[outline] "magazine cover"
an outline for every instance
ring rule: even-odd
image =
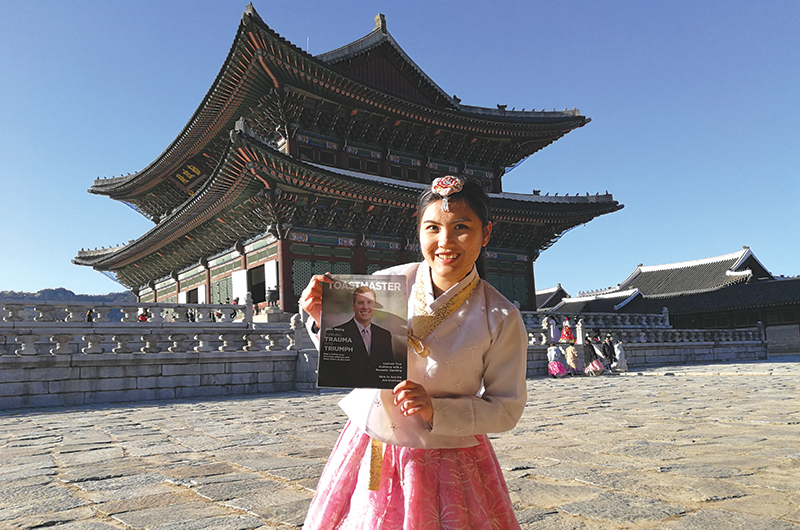
[[[369,388],[391,388],[407,378],[407,311],[406,278],[402,276],[336,275],[331,283],[323,284],[320,335],[320,348],[317,383],[319,387]]]

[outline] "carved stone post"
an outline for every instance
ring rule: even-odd
[[[49,350],[52,355],[68,355],[74,353],[73,349],[70,347],[69,343],[73,340],[74,336],[70,334],[58,334],[51,336],[50,340],[55,343],[55,347]]]
[[[244,321],[248,323],[253,323],[253,305],[252,294],[248,291],[246,294],[244,304]]]
[[[199,353],[212,351],[211,341],[215,339],[217,335],[206,333],[200,333],[195,336],[194,339],[198,344],[194,347],[194,351]]]
[[[150,315],[151,315],[148,321],[154,323],[162,323],[164,320],[162,314],[162,308],[157,306],[149,308]]]
[[[317,350],[313,342],[310,337],[306,327],[302,320],[300,314],[295,314],[291,319],[290,324],[291,328],[294,332],[293,337],[290,341],[288,348],[300,350],[308,349]]]
[[[24,316],[21,313],[24,311],[25,307],[23,304],[18,304],[11,303],[3,305],[3,309],[10,313],[2,319],[6,322],[21,322],[25,320]]]
[[[236,341],[240,340],[241,335],[238,333],[224,333],[220,335],[220,339],[222,342],[218,349],[221,352],[232,352],[237,351],[238,348],[235,346]]]
[[[105,349],[100,344],[105,340],[105,336],[98,334],[87,334],[82,337],[83,340],[87,342],[87,346],[81,349],[84,354],[101,354],[105,352]]]
[[[138,322],[138,316],[139,306],[124,306],[120,308],[124,316],[120,321],[126,323],[133,322]]]
[[[110,322],[109,314],[112,308],[108,307],[101,306],[94,308],[94,312],[93,321],[96,322]]]
[[[116,347],[112,348],[112,352],[116,354],[122,354],[131,353],[134,351],[130,348],[129,343],[135,339],[136,335],[124,334],[114,335],[111,339],[118,344]]]
[[[20,348],[16,349],[15,353],[20,356],[29,355],[37,355],[38,353],[35,344],[40,338],[38,335],[28,334],[24,334],[15,336],[15,341],[20,344]]]
[[[246,351],[264,351],[264,346],[265,342],[261,333],[246,333],[243,337],[246,342],[244,349]]]
[[[180,353],[187,352],[188,348],[185,346],[185,342],[189,339],[189,336],[185,334],[174,334],[169,336],[169,340],[173,342],[173,345],[168,348],[168,351],[172,353]]]
[[[141,336],[141,340],[145,343],[143,347],[139,350],[143,353],[159,353],[163,350],[158,346],[158,341],[161,340],[161,336],[159,334],[149,333]]]
[[[65,320],[67,322],[84,322],[87,309],[88,308],[84,306],[80,306],[68,305],[66,308],[67,316]]]
[[[283,351],[288,344],[288,339],[285,333],[276,332],[272,332],[265,335],[269,342],[268,347],[268,351]]]
[[[189,308],[184,306],[179,306],[172,309],[174,316],[174,322],[179,322],[183,323],[185,322],[189,322],[188,316]]]
[[[55,318],[54,314],[56,307],[48,305],[38,305],[33,308],[40,314],[34,318],[34,322],[54,322]]]

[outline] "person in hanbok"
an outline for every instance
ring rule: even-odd
[[[586,366],[584,371],[586,375],[593,376],[601,375],[606,370],[601,360],[601,356],[599,353],[599,349],[587,335],[584,344],[584,359]]]
[[[374,274],[406,276],[409,292],[408,379],[389,390],[355,389],[339,403],[349,419],[324,468],[303,527],[308,530],[457,528],[462,529],[519,529],[502,472],[487,435],[512,429],[520,418],[526,402],[527,333],[518,309],[479,276],[480,258],[491,234],[488,199],[479,182],[444,176],[423,192],[418,201],[418,233],[424,262],[400,265]],[[313,340],[318,341],[322,283],[332,281],[328,276],[314,276],[300,299],[301,308],[311,316],[307,324]]]
[[[565,367],[569,375],[583,374],[585,368],[583,360],[572,342],[570,342],[566,348],[564,354],[566,361],[566,365]]]
[[[574,335],[571,329],[568,317],[565,317],[563,321],[563,326],[562,331],[560,337],[560,342],[564,342],[568,343],[576,341]]]
[[[559,342],[561,335],[561,330],[558,325],[555,319],[551,317],[548,320],[548,340],[551,342]]]
[[[611,335],[607,335],[602,344],[601,350],[602,352],[602,356],[604,359],[604,364],[608,365],[612,364],[615,360],[615,351]]]
[[[612,371],[621,372],[628,372],[628,367],[623,344],[620,340],[614,341],[614,346],[616,359],[614,363],[612,363],[611,367]]]
[[[547,350],[548,364],[548,374],[553,377],[560,378],[566,376],[565,361],[563,355],[559,347],[555,343],[551,343]]]

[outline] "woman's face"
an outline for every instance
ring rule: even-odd
[[[419,235],[421,251],[431,270],[435,294],[439,295],[457,283],[469,273],[479,255],[481,248],[488,243],[493,225],[483,226],[480,220],[464,200],[449,200],[449,211],[441,211],[441,201],[433,202],[424,209],[420,222]]]

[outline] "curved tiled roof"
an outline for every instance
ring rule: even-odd
[[[303,99],[307,95],[345,110],[346,119],[354,123],[366,116],[375,118],[364,126],[376,131],[385,126],[409,136],[416,135],[429,142],[444,146],[454,142],[474,142],[471,152],[477,160],[484,156],[497,156],[498,166],[509,167],[590,121],[576,110],[560,112],[521,112],[454,105],[451,97],[442,95],[437,104],[398,95],[354,77],[293,45],[266,25],[252,7],[248,6],[228,55],[217,77],[190,120],[171,145],[146,168],[128,176],[96,180],[89,191],[129,203],[146,216],[154,219],[163,217],[190,197],[192,192],[175,180],[175,176],[192,160],[204,161],[211,170],[225,151],[226,135],[239,117],[274,134],[276,126],[285,127],[293,124],[297,113],[303,112]]]
[[[397,237],[416,238],[415,207],[419,184],[306,163],[285,154],[248,133],[248,128],[242,124],[231,136],[223,160],[193,196],[140,238],[122,247],[101,252],[82,251],[72,262],[105,271],[115,271],[119,282],[129,286],[137,286],[195,264],[201,259],[261,233],[270,225],[283,224],[302,229],[309,221],[301,212],[314,209],[315,201],[335,202],[352,213],[340,231],[370,233],[381,228],[363,226],[366,214],[391,219],[391,231]],[[511,199],[500,194],[489,194],[494,218],[498,227],[492,243],[502,248],[547,248],[568,229],[623,207],[610,196],[591,202],[575,198],[570,202],[553,202],[531,195],[527,201],[520,195]]]
[[[566,313],[596,312],[611,313],[616,311],[627,302],[632,299],[641,297],[639,291],[635,289],[621,291],[616,291],[612,293],[565,298],[551,310]],[[661,311],[660,307],[657,312]]]
[[[688,294],[658,298],[645,298],[639,297],[620,310],[627,313],[649,313],[660,312],[662,307],[667,306],[671,315],[705,313],[721,311],[754,309],[795,305],[800,304],[800,278],[793,278],[736,284],[714,291]]]
[[[619,285],[618,289],[637,289],[647,297],[659,297],[690,293],[707,292],[738,283],[743,283],[763,276],[764,269],[747,247],[741,251],[716,257],[655,266],[640,266],[624,281]]]

